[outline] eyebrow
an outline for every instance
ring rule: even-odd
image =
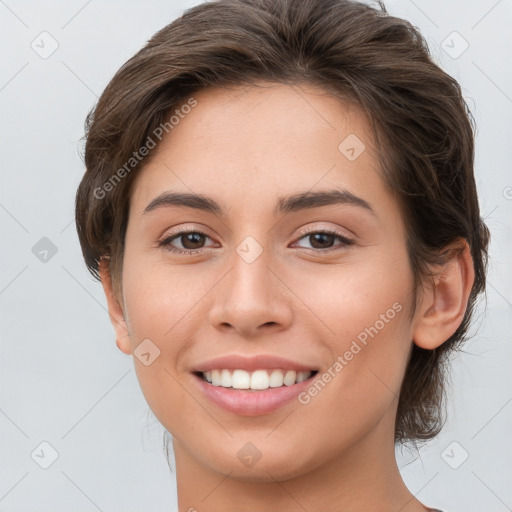
[[[274,209],[274,216],[323,206],[341,204],[346,204],[360,207],[377,216],[371,205],[365,200],[357,196],[346,190],[340,189],[314,192],[305,192],[279,198]],[[226,213],[217,201],[205,195],[190,193],[181,193],[166,191],[155,198],[148,204],[143,213],[146,214],[158,208],[170,206],[175,206],[191,208],[200,210],[220,216],[225,216]]]

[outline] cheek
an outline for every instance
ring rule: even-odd
[[[356,287],[350,295],[336,291],[337,300],[325,301],[323,309],[319,309],[320,315],[335,333],[325,338],[332,359],[320,376],[300,398],[302,408],[295,417],[306,418],[304,428],[310,431],[319,431],[324,439],[330,439],[329,443],[315,441],[311,453],[315,460],[321,460],[354,445],[380,422],[387,424],[389,431],[393,432],[398,396],[408,359],[411,342],[408,338],[407,306],[404,302],[408,295],[401,290],[389,286],[377,294],[374,286],[371,294]],[[284,443],[287,435],[293,436],[293,432],[282,429]]]
[[[303,290],[307,290],[307,304],[321,322],[317,322],[331,355],[331,363],[324,373],[324,386],[319,385],[304,397],[305,402],[309,400],[312,410],[330,409],[334,436],[339,426],[360,430],[362,425],[376,421],[397,397],[406,367],[411,346],[409,312],[411,296],[412,278],[405,252],[396,251],[393,256],[381,254],[376,258],[333,269],[327,267],[308,276],[303,283]]]
[[[178,439],[191,434],[191,424],[185,418],[197,416],[197,404],[187,391],[187,383],[181,380],[177,367],[182,352],[186,352],[187,339],[193,339],[193,327],[188,323],[192,303],[197,302],[197,294],[187,286],[182,289],[173,287],[154,270],[146,272],[144,278],[126,279],[125,300],[129,318],[130,339],[134,356],[135,369],[141,390],[151,410],[169,432]],[[158,348],[158,355],[150,365],[146,366],[136,356],[138,344],[147,339],[151,340]],[[186,332],[187,326],[190,326],[190,332]]]
[[[176,379],[177,372],[176,365],[180,358],[180,353],[186,350],[188,340],[194,338],[194,322],[189,321],[194,318],[194,307],[202,296],[191,271],[170,271],[169,266],[147,264],[144,259],[130,255],[127,250],[123,271],[123,294],[127,315],[131,346],[134,352],[134,362],[137,375],[143,393],[149,405],[158,418],[163,420],[169,411],[184,410],[187,406],[187,395]],[[147,366],[137,358],[137,348],[142,341],[149,340],[156,345],[158,356]]]
[[[123,291],[132,335],[134,343],[141,338],[154,338],[158,340],[173,340],[173,335],[187,325],[189,318],[194,316],[194,306],[198,304],[204,292],[204,280],[193,266],[177,267],[173,268],[165,263],[149,264],[136,260],[132,263],[127,261],[123,278]],[[168,343],[165,345],[176,345],[176,343]]]
[[[358,339],[362,342],[375,336],[390,338],[390,343],[406,326],[406,316],[411,298],[412,280],[405,250],[383,251],[375,251],[367,257],[348,259],[340,265],[321,265],[309,271],[296,269],[285,278],[293,290],[297,290],[297,295],[303,299],[310,311],[318,321],[317,325],[325,334],[325,339],[333,340],[333,348],[343,349],[347,341]]]

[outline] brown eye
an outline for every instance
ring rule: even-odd
[[[191,232],[183,235],[179,235],[182,245],[187,249],[195,249],[200,248],[201,245],[204,244],[204,239],[205,235],[195,232]]]
[[[338,249],[332,248],[335,241],[337,239],[341,241],[340,248],[342,248],[353,244],[354,242],[342,234],[332,231],[311,231],[304,234],[299,240],[308,240],[311,246],[311,248],[317,252],[330,252]]]
[[[159,243],[159,246],[163,246],[171,252],[182,254],[193,254],[204,247],[205,240],[209,238],[206,234],[199,231],[181,231],[166,238]],[[182,245],[177,247],[173,243],[176,241]]]
[[[334,235],[326,233],[316,233],[308,235],[311,243],[314,248],[323,249],[328,248],[333,244],[336,237]]]

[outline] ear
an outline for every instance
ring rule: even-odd
[[[102,285],[106,296],[110,319],[115,331],[116,337],[116,345],[125,354],[130,355],[132,352],[129,336],[128,326],[127,325],[122,308],[114,294],[109,265],[109,260],[105,258],[101,258],[98,267]]]
[[[413,339],[416,345],[422,348],[431,350],[437,348],[449,338],[457,330],[463,319],[474,280],[474,267],[467,240],[463,239],[447,246],[447,261],[441,267],[439,272],[433,277],[433,286],[424,290],[421,305],[417,314],[416,324],[413,333]]]

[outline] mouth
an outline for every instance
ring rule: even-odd
[[[319,378],[319,367],[314,362],[316,355],[303,353],[301,358],[293,359],[276,354],[266,353],[252,354],[230,353],[208,360],[198,361],[195,366],[189,370],[195,384],[204,399],[211,404],[224,410],[238,415],[251,416],[269,414],[284,406],[289,405],[312,385],[314,380]]]
[[[201,393],[209,402],[226,411],[241,416],[255,416],[269,414],[291,403],[312,384],[318,373],[318,370],[304,371],[298,371],[274,369],[263,369],[250,372],[239,369],[214,369],[206,371],[192,371],[193,378]]]
[[[215,369],[203,372],[201,371],[192,372],[198,377],[208,384],[217,387],[229,388],[234,390],[247,391],[261,391],[273,388],[279,388],[292,386],[311,379],[318,373],[318,370],[303,371],[299,371],[279,369],[261,369],[250,372],[242,369]]]

